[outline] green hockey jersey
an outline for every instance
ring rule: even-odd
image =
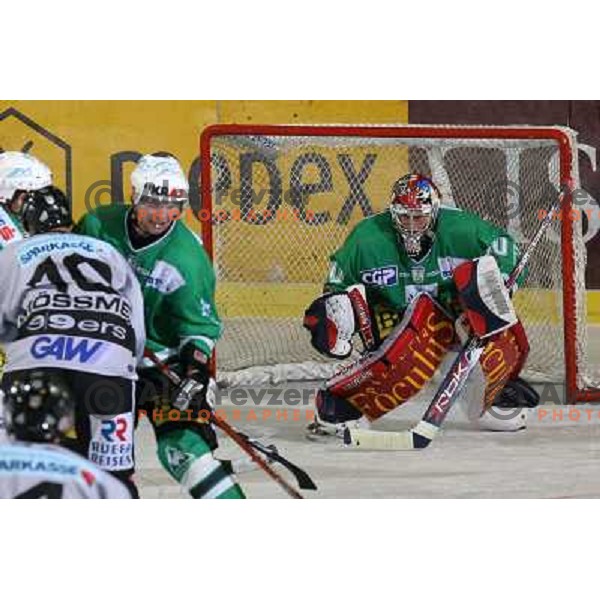
[[[503,274],[508,275],[516,264],[518,257],[518,249],[512,238],[504,231],[473,214],[449,207],[442,207],[439,212],[434,241],[428,253],[419,261],[411,259],[405,251],[388,211],[379,213],[360,222],[349,235],[341,248],[332,255],[330,270],[325,289],[331,291],[341,291],[351,285],[361,283],[365,285],[369,305],[377,314],[389,311],[396,314],[401,313],[418,293],[426,292],[435,298],[454,315],[457,309],[456,289],[452,279],[452,272],[460,263],[488,254],[495,256]]]
[[[101,207],[83,217],[77,225],[77,232],[106,241],[122,253],[134,270],[141,285],[143,294],[147,341],[147,347],[157,353],[163,359],[178,352],[181,347],[191,342],[207,355],[211,354],[216,340],[221,336],[222,326],[215,305],[215,274],[211,263],[198,237],[178,220],[167,234],[157,241],[136,251],[130,241],[127,224],[128,206],[115,204]]]

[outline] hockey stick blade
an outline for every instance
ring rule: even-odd
[[[227,434],[258,464],[261,469],[275,481],[294,499],[303,499],[303,496],[277,473],[270,466],[257,452],[253,446],[234,428],[228,422],[216,417],[213,413],[211,420],[213,423]]]
[[[274,447],[266,446],[257,440],[250,438],[245,434],[238,431],[239,434],[244,437],[248,443],[258,451],[262,453],[272,461],[280,464],[291,472],[296,478],[299,488],[302,489],[317,490],[318,488],[310,476],[302,469],[290,461],[279,454],[278,450]]]
[[[391,432],[364,430],[357,429],[351,430],[347,428],[344,432],[344,444],[348,446],[353,446],[370,450],[411,450],[416,447],[413,437],[412,431]]]

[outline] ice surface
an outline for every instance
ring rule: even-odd
[[[448,418],[439,436],[423,451],[401,452],[364,451],[331,443],[310,442],[304,436],[305,421],[291,421],[291,406],[289,420],[245,421],[252,407],[241,408],[241,420],[231,422],[252,435],[267,437],[268,441],[276,444],[284,455],[309,472],[319,487],[318,492],[306,492],[307,498],[523,498],[600,497],[600,403],[573,407],[543,405],[531,413],[528,430],[514,433],[497,433],[478,431],[468,421],[459,403]],[[138,464],[141,493],[143,498],[173,498],[186,497],[162,469],[156,458],[152,430],[144,419],[138,432]],[[378,423],[378,428],[399,430],[414,425],[423,414],[431,392],[429,389],[413,402],[401,407]],[[285,498],[286,494],[260,471],[240,475],[240,480],[249,498]],[[222,440],[222,454],[232,457],[241,455],[227,440]],[[234,408],[224,404],[225,411]]]

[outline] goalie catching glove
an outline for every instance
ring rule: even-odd
[[[374,345],[374,339],[369,311],[365,296],[365,289],[363,285],[355,285],[342,292],[327,293],[313,301],[305,312],[304,327],[311,332],[311,343],[316,350],[329,357],[339,359],[344,359],[349,357],[353,350],[352,336],[358,332],[366,349],[371,349]]]

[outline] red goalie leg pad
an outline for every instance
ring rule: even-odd
[[[510,328],[497,335],[487,345],[480,359],[480,363],[486,382],[484,405],[486,409],[492,406],[496,398],[508,380],[517,377],[522,369],[529,352],[529,346],[524,329],[520,321]]]
[[[433,376],[450,347],[456,342],[453,321],[433,299],[425,294],[420,294],[409,306],[402,320],[384,342],[379,349],[366,355],[354,364],[329,380],[326,385],[326,390],[334,397],[343,399],[371,421],[383,416],[418,393]]]

